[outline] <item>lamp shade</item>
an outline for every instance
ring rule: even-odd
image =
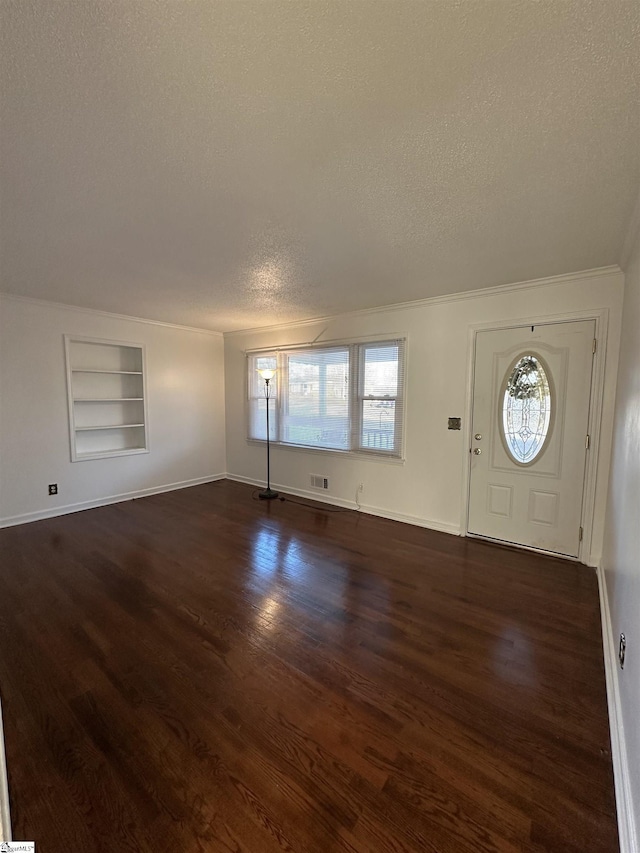
[[[259,369],[258,372],[262,379],[266,381],[270,381],[274,377],[276,373],[276,369],[267,368]]]

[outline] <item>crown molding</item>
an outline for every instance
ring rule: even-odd
[[[622,246],[620,260],[620,267],[626,272],[628,267],[635,242],[638,237],[638,233],[640,230],[640,192],[639,192],[629,223],[624,241]]]
[[[208,335],[223,338],[223,332],[203,328],[186,326],[169,322],[143,318],[63,303],[56,302],[5,292],[0,292],[0,298],[16,301],[43,307],[86,313],[100,316],[115,320],[134,322],[177,330]]]
[[[424,298],[407,302],[395,303],[331,315],[259,327],[229,331],[224,333],[225,338],[234,336],[267,333],[330,322],[340,318],[365,316],[390,311],[409,310],[434,305],[458,302],[544,287],[556,286],[578,280],[613,277],[623,274],[621,269],[617,264],[593,269],[507,284],[456,293]]]
[[[334,321],[339,318],[358,317],[392,311],[409,310],[433,305],[453,303],[543,287],[555,286],[578,280],[612,277],[623,273],[619,265],[612,265],[587,270],[530,280],[420,299],[406,302],[394,303],[330,315],[291,321],[283,323],[228,331],[224,332],[111,312],[31,297],[0,291],[0,298],[46,307],[91,314],[117,320],[134,322],[222,338],[280,331]]]

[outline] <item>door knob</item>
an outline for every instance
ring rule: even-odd
[[[475,456],[476,455],[481,455],[482,451],[481,448],[475,448],[473,452]]]
[[[476,433],[474,437],[476,441],[480,441],[482,438],[482,434],[478,433]]]

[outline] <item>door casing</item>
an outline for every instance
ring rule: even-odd
[[[577,560],[588,565],[595,565],[592,558],[592,542],[596,496],[596,478],[600,448],[600,441],[609,315],[609,310],[605,308],[599,310],[531,316],[524,318],[469,325],[468,340],[468,360],[464,428],[462,492],[464,496],[460,529],[463,535],[472,538],[482,538],[468,532],[470,485],[470,457],[472,437],[472,416],[476,334],[481,331],[496,331],[513,328],[585,320],[594,320],[597,349],[593,362],[591,403],[589,413],[590,450],[587,455],[584,483],[582,519],[583,535]],[[519,546],[527,550],[537,551],[538,549]]]

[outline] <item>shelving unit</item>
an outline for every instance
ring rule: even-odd
[[[77,461],[148,452],[147,420],[145,390],[145,354],[143,345],[72,336],[65,336],[65,346],[70,429],[71,461]]]

